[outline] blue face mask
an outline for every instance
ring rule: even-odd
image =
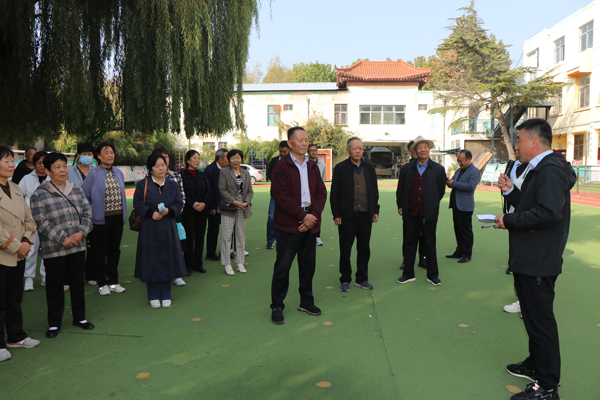
[[[81,156],[80,159],[80,163],[87,166],[91,164],[93,160],[93,156]]]

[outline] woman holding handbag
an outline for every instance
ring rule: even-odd
[[[148,300],[152,308],[171,307],[171,282],[177,277],[181,277],[185,272],[181,246],[175,220],[179,215],[183,205],[179,188],[176,182],[166,178],[167,168],[165,157],[159,154],[153,154],[148,158],[147,165],[150,175],[143,180],[138,182],[134,194],[133,205],[137,214],[143,216],[138,238],[135,271],[134,276],[147,284]]]
[[[222,227],[221,240],[221,261],[227,275],[235,275],[231,263],[231,258],[230,253],[232,241],[232,235],[235,229],[236,247],[236,253],[235,260],[238,271],[242,273],[247,272],[244,266],[244,255],[246,223],[246,219],[252,215],[251,204],[253,196],[253,192],[250,174],[240,166],[243,159],[243,151],[234,148],[227,153],[227,157],[229,161],[229,166],[221,169],[219,179],[219,189],[221,196],[221,202],[217,211],[221,213],[221,223]]]

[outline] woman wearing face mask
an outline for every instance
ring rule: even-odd
[[[44,166],[44,159],[48,153],[45,151],[39,151],[34,154],[33,159],[34,168],[32,172],[25,176],[20,180],[19,185],[25,199],[27,206],[30,207],[30,201],[31,197],[40,184],[47,178],[47,172]],[[24,275],[25,279],[24,291],[34,291],[33,280],[36,275],[38,252],[40,245],[40,241],[38,233],[36,231],[34,242],[32,246],[32,250],[25,262],[25,271]],[[44,261],[40,261],[40,274],[42,278],[41,286],[45,286],[46,275]],[[64,290],[69,290],[66,284]]]
[[[68,180],[81,187],[83,184],[90,170],[94,168],[92,165],[95,148],[92,144],[86,142],[84,143],[79,143],[77,147],[77,156],[79,160],[77,163],[68,167]],[[87,252],[86,256],[85,273],[85,280],[91,285],[97,285],[97,278],[95,270],[95,262],[92,244],[91,235],[89,235],[86,241]]]
[[[76,185],[81,187],[90,170],[94,168],[92,165],[95,148],[91,144],[86,142],[87,143],[79,143],[77,147],[77,157],[79,158],[79,162],[73,165],[69,166],[68,171],[68,180],[72,182]]]

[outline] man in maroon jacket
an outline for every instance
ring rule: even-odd
[[[321,310],[315,306],[312,290],[312,280],[315,272],[316,254],[316,236],[320,229],[321,215],[326,202],[327,192],[317,164],[309,159],[306,154],[309,143],[308,136],[304,128],[298,126],[288,129],[288,144],[291,150],[289,154],[276,164],[271,175],[271,195],[275,202],[275,212],[276,246],[277,256],[274,268],[271,291],[272,301],[272,323],[280,325],[285,322],[283,314],[284,302],[289,286],[289,273],[293,260],[298,256],[300,304],[298,310],[316,316],[321,314]]]

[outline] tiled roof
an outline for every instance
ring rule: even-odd
[[[346,81],[381,82],[418,82],[422,84],[426,83],[431,75],[431,68],[417,68],[399,59],[396,61],[387,61],[379,62],[362,60],[358,63],[348,68],[336,68],[339,84]]]
[[[280,92],[303,91],[335,91],[339,90],[336,82],[317,82],[315,83],[277,83],[255,84],[243,84],[243,92]]]

